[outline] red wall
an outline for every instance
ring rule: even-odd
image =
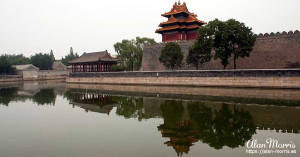
[[[190,32],[192,33],[187,33],[187,40],[193,40],[197,39],[197,32]]]
[[[197,37],[197,32],[193,32],[189,33],[178,33],[166,34],[162,34],[162,42],[174,41],[183,40],[195,40]]]

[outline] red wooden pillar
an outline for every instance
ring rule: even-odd
[[[94,64],[92,64],[91,67],[92,68],[91,72],[94,72]]]
[[[102,63],[98,63],[100,64],[100,72],[102,72]]]

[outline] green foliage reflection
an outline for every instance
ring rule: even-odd
[[[55,104],[56,96],[54,92],[54,89],[41,89],[40,92],[39,92],[32,97],[33,101],[35,102],[39,105],[51,104],[53,105]]]
[[[1,88],[0,91],[0,104],[2,104],[8,106],[8,104],[11,103],[9,102],[13,100],[17,92],[17,88]]]
[[[119,104],[116,111],[117,114],[125,117],[126,118],[138,118],[139,122],[140,121],[145,117],[145,115],[143,111],[143,100],[142,98],[128,97],[113,97],[113,100],[117,102]]]
[[[176,125],[176,123],[180,121],[183,115],[184,108],[182,104],[182,101],[170,100],[166,100],[161,104],[160,109],[162,113],[162,115],[165,121],[166,121],[171,125]]]
[[[194,103],[187,106],[190,114],[190,119],[194,121],[199,132],[199,139],[204,143],[208,143],[212,147],[216,149],[220,149],[224,146],[227,146],[231,148],[235,148],[240,146],[244,146],[244,143],[249,140],[256,131],[256,129],[254,125],[253,120],[249,112],[242,109],[239,109],[234,106],[233,112],[229,109],[227,104],[222,104],[222,108],[219,110],[214,110],[214,113],[209,107],[205,107],[205,106],[198,103]]]

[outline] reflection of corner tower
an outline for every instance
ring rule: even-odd
[[[178,122],[177,127],[172,126],[169,126],[167,121],[164,121],[164,124],[158,126],[158,130],[161,131],[162,137],[167,137],[171,139],[163,144],[165,144],[174,148],[178,156],[182,156],[185,152],[187,155],[190,149],[190,148],[193,144],[194,143],[198,142],[198,138],[197,140],[198,134],[199,134],[197,130],[193,129],[190,123],[191,122],[184,120],[186,121],[182,121]]]
[[[194,143],[198,142],[198,140],[199,132],[195,129],[195,125],[191,120],[190,122],[189,114],[187,110],[187,106],[183,105],[185,109],[183,114],[180,120],[171,122],[165,119],[164,120],[164,124],[162,124],[157,127],[160,132],[161,132],[163,138],[164,137],[171,139],[163,144],[172,147],[176,152],[179,157],[183,156],[183,154],[188,154],[189,150],[190,152],[190,147],[194,145]]]
[[[201,26],[202,25],[206,24],[206,22],[198,20],[196,14],[189,12],[186,6],[186,3],[181,4],[179,0],[178,4],[176,1],[171,10],[171,11],[164,14],[162,14],[162,16],[168,18],[168,21],[160,23],[159,26],[160,28],[156,30],[156,33],[162,34],[162,41],[165,42],[171,41],[186,40],[193,40],[197,38],[197,31]]]

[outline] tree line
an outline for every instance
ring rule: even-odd
[[[35,55],[28,57],[27,57],[22,54],[16,54],[18,55],[12,54],[14,55],[5,54],[0,56],[0,74],[13,74],[15,70],[13,67],[13,65],[20,65],[31,64],[37,67],[41,70],[52,70],[52,66],[55,61],[61,61],[64,65],[68,66],[69,64],[68,62],[71,60],[78,58],[79,56],[78,54],[73,52],[73,48],[71,46],[70,51],[70,52],[60,60],[56,60],[52,49],[50,52],[51,53],[36,53]]]

